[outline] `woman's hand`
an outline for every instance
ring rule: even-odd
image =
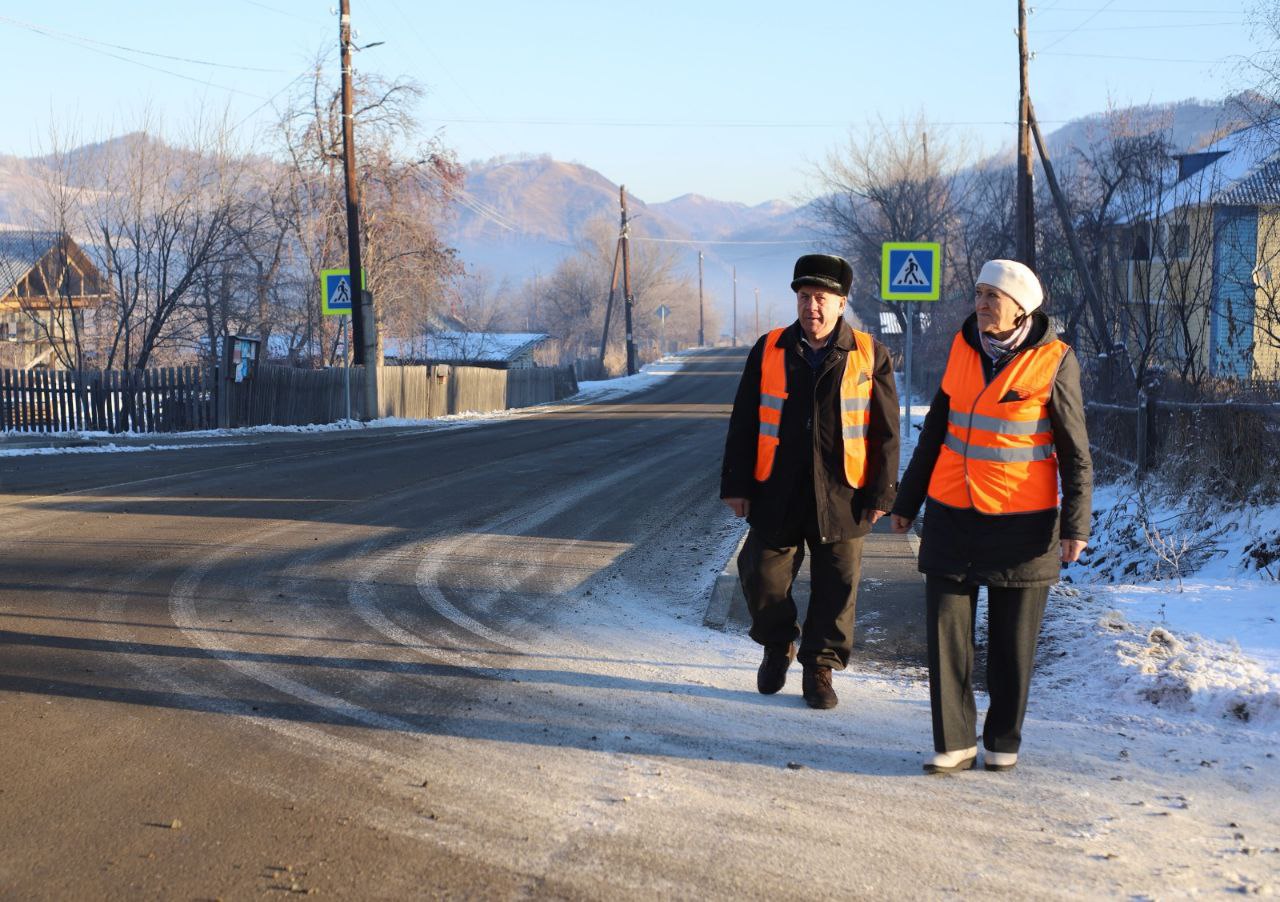
[[[914,518],[907,518],[898,514],[894,513],[890,515],[891,517],[891,528],[894,533],[903,534],[907,533],[911,526]]]
[[[1064,563],[1072,563],[1078,561],[1082,553],[1087,546],[1087,542],[1083,540],[1073,539],[1063,539],[1059,541],[1061,547],[1060,560]]]

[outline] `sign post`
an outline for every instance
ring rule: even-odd
[[[881,297],[886,301],[917,302],[939,300],[941,280],[941,250],[939,242],[886,242],[882,244]],[[903,436],[909,436],[911,427],[913,343],[917,308],[909,306],[906,330],[904,372],[905,403]]]
[[[655,309],[655,314],[660,318],[661,328],[661,345],[659,357],[665,356],[667,352],[666,331],[666,322],[671,312],[670,308],[664,304]]]
[[[323,269],[320,278],[322,305],[322,314],[328,316],[336,315],[340,317],[339,324],[343,340],[344,396],[346,420],[351,420],[350,371],[350,358],[351,354],[349,330],[353,301],[349,268]],[[368,276],[362,271],[362,286]],[[371,378],[370,374],[366,371],[366,378]]]

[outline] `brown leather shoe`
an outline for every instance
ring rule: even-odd
[[[822,666],[805,666],[802,679],[802,691],[804,699],[810,707],[817,709],[832,709],[838,704],[838,697],[832,685],[832,671],[830,667]]]
[[[757,689],[762,694],[775,694],[784,687],[788,668],[796,654],[796,647],[794,643],[765,646],[763,658],[757,673]]]

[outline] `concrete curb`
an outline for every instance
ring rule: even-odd
[[[722,571],[713,585],[703,622],[705,626],[722,631],[726,628],[729,614],[735,602],[745,607],[746,602],[738,576],[737,559],[746,540],[747,530],[743,535]]]
[[[713,585],[704,615],[703,625],[721,631],[725,631],[732,611],[737,607],[740,615],[746,610],[746,601],[738,575],[737,560],[747,537],[747,530],[743,534],[721,573]],[[919,560],[920,538],[914,529],[907,532],[905,537],[913,556]],[[796,587],[805,587],[808,581],[807,573],[797,574]]]

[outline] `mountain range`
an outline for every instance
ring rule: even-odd
[[[581,241],[592,223],[605,222],[610,230],[618,227],[620,186],[607,175],[585,165],[556,160],[546,155],[524,155],[472,163],[466,167],[464,183],[446,237],[469,270],[486,272],[494,284],[505,282],[511,292],[536,275],[547,275]],[[687,274],[697,277],[699,249],[704,252],[706,292],[728,317],[734,287],[731,274],[736,266],[739,317],[748,316],[758,287],[762,304],[791,301],[786,282],[795,256],[824,246],[806,207],[778,200],[751,206],[690,193],[662,203],[648,203],[627,193],[628,211],[635,240],[665,242]],[[1176,147],[1189,151],[1203,147],[1227,129],[1241,125],[1267,101],[1247,93],[1216,102],[1194,100],[1113,110],[1069,122],[1045,136],[1053,159],[1068,163],[1103,136],[1109,119],[1122,121],[1133,134],[1165,129]],[[24,225],[20,211],[23,188],[30,185],[42,160],[0,155],[0,224]],[[89,161],[112,142],[80,148],[74,153]],[[154,140],[131,134],[111,141]]]
[[[616,226],[619,215],[619,185],[591,167],[528,154],[469,164],[449,240],[469,268],[484,270],[515,288],[536,273],[546,275],[579,242],[588,223],[603,218]],[[627,193],[627,203],[635,237],[662,240],[676,249],[685,272],[697,276],[697,250],[704,250],[707,288],[725,309],[732,292],[731,271],[736,265],[740,314],[752,302],[755,288],[772,295],[787,295],[786,278],[796,254],[822,247],[821,236],[810,227],[806,207],[776,200],[753,206],[690,194],[660,203],[648,203]],[[1225,131],[1242,125],[1266,100],[1246,93],[1220,101],[1190,101],[1115,109],[1068,122],[1045,136],[1051,158],[1067,165],[1099,140],[1111,122],[1120,121],[1132,134],[1164,129],[1176,149],[1191,151],[1203,147]],[[996,157],[1011,156],[1011,149]]]

